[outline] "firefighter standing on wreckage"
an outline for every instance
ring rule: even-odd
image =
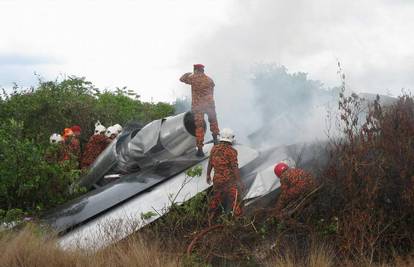
[[[240,206],[241,198],[241,191],[244,187],[241,181],[238,165],[238,155],[237,150],[232,147],[235,137],[232,130],[226,128],[221,131],[219,138],[221,142],[216,145],[214,145],[211,151],[207,171],[207,183],[211,185],[211,172],[214,168],[213,187],[213,197],[209,204],[209,218],[208,216],[209,225],[211,225],[213,219],[223,210],[227,213],[230,212],[235,216],[239,216],[243,213]]]
[[[214,93],[214,81],[204,73],[204,66],[201,64],[194,64],[194,73],[185,73],[180,79],[180,81],[191,85],[192,101],[192,106],[191,110],[194,116],[196,129],[195,132],[196,136],[197,156],[204,156],[203,150],[204,140],[204,114],[207,114],[211,132],[212,132],[214,143],[217,144],[217,137],[220,131],[219,130],[215,108]]]

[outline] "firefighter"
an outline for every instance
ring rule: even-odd
[[[45,155],[45,160],[50,163],[57,163],[62,161],[63,159],[64,152],[64,148],[63,144],[64,140],[60,134],[54,133],[50,136],[49,140],[51,145],[47,148]]]
[[[95,128],[94,135],[91,136],[87,144],[86,145],[85,150],[82,156],[81,163],[81,169],[84,169],[89,167],[109,144],[112,140],[105,136],[106,130],[106,129],[99,121],[95,124]]]
[[[72,132],[73,132],[75,137],[79,139],[81,135],[81,127],[79,125],[75,125],[71,127]]]
[[[279,217],[283,217],[282,210],[288,206],[289,204],[294,202],[305,196],[307,192],[310,192],[315,186],[315,180],[311,174],[299,168],[290,167],[286,162],[280,162],[274,167],[274,172],[278,178],[279,176],[281,187],[281,192],[276,205],[276,213]]]
[[[106,131],[105,135],[112,140],[114,140],[122,131],[122,126],[118,124],[116,124],[107,128]]]
[[[80,145],[79,141],[76,137],[71,128],[65,128],[64,131],[63,135],[64,143],[64,153],[63,160],[73,160],[74,162],[78,162],[80,158],[81,153],[80,149]]]
[[[204,66],[201,64],[194,64],[194,73],[186,73],[180,77],[180,81],[191,85],[192,101],[192,105],[191,109],[194,116],[195,124],[196,128],[195,132],[196,136],[197,156],[201,157],[204,156],[203,150],[204,136],[204,114],[207,114],[213,138],[215,144],[217,144],[217,138],[219,134],[219,130],[215,108],[214,95],[214,81],[204,73]]]
[[[121,125],[120,124],[116,124],[112,126],[115,130],[116,128],[117,133],[120,134],[121,133],[123,129]]]
[[[64,140],[60,134],[54,133],[50,136],[49,140],[51,145],[59,144],[63,143]]]
[[[81,133],[82,133],[81,128],[79,125],[74,125],[72,126],[71,127],[72,132],[73,130],[74,135],[79,142],[80,144],[80,154],[81,156],[84,148],[84,144],[85,144],[87,140],[83,139]]]
[[[238,166],[238,154],[232,145],[234,141],[234,134],[232,130],[226,128],[221,131],[220,136],[220,142],[212,148],[208,165],[207,174],[207,183],[212,184],[211,173],[212,169],[214,169],[213,185],[213,196],[209,204],[209,215],[208,220],[210,226],[213,219],[217,216],[222,208],[227,213],[231,212],[235,216],[240,216],[242,212],[240,205],[242,184],[240,178],[240,174]]]

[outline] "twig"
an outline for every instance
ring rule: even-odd
[[[319,186],[312,191],[300,200],[300,201],[295,207],[295,205],[297,202],[291,205],[292,206],[294,206],[293,210],[287,210],[290,208],[284,208],[286,209],[282,210],[290,216],[298,210],[307,199],[308,199],[323,187],[323,184]]]
[[[192,251],[193,247],[198,240],[199,239],[209,232],[216,229],[224,227],[224,225],[222,224],[217,224],[219,225],[214,225],[203,230],[193,238],[193,239],[189,245],[187,249],[187,254],[189,257]]]

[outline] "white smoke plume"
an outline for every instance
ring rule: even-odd
[[[414,85],[414,77],[406,71],[413,67],[413,61],[407,61],[407,57],[412,59],[413,53],[407,48],[409,44],[414,45],[414,38],[402,33],[397,37],[395,32],[408,32],[414,21],[406,22],[411,16],[409,10],[413,11],[414,6],[405,1],[372,1],[356,2],[329,0],[316,1],[296,0],[291,1],[269,0],[261,1],[234,1],[226,25],[214,33],[202,36],[192,44],[182,61],[189,66],[193,63],[202,63],[206,65],[206,73],[214,79],[216,84],[215,96],[220,126],[234,128],[242,142],[256,133],[261,132],[256,139],[276,144],[298,142],[325,138],[327,129],[332,126],[333,122],[326,124],[327,109],[333,111],[337,108],[335,91],[327,90],[341,84],[337,74],[337,59],[342,62],[347,73],[347,84],[355,91],[363,91],[386,94],[390,89],[396,96],[403,87]],[[255,72],[255,65],[267,65],[269,62],[289,67],[289,71],[285,75],[279,74],[280,79],[290,75],[298,83],[284,84],[272,79],[274,92],[270,95],[285,101],[286,107],[280,110],[280,103],[274,103],[261,100],[257,85],[253,84]],[[307,94],[286,97],[290,90],[290,86],[299,86],[302,78],[303,92],[308,91],[307,84],[314,84],[314,88]],[[399,80],[391,79],[389,65],[391,61],[396,68],[391,73],[399,72]],[[384,24],[384,18],[397,11],[400,16],[394,20]],[[309,72],[308,77],[293,74],[300,71]],[[312,80],[320,80],[327,84],[318,86]],[[397,51],[396,47],[406,47]]]

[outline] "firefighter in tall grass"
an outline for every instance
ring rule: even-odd
[[[309,173],[299,168],[290,167],[286,162],[280,162],[275,166],[274,171],[277,177],[279,177],[281,186],[280,188],[281,192],[276,205],[276,216],[280,217],[284,217],[290,211],[284,210],[289,207],[289,206],[298,202],[316,187],[316,183],[314,177]]]
[[[180,81],[191,85],[192,99],[192,105],[191,109],[194,116],[196,129],[195,132],[196,136],[197,156],[201,157],[204,156],[203,150],[204,140],[204,114],[207,114],[213,138],[215,145],[217,142],[217,138],[219,134],[219,130],[215,108],[214,93],[214,81],[204,73],[204,66],[201,64],[195,64],[193,73],[189,72],[181,76]]]
[[[240,177],[240,174],[238,166],[238,152],[232,147],[235,137],[233,131],[230,129],[224,128],[219,135],[220,142],[212,148],[208,165],[207,174],[207,183],[210,184],[213,182],[213,196],[209,204],[209,225],[211,225],[213,219],[221,212],[231,213],[235,216],[239,216],[242,214],[242,210],[240,206],[241,198],[241,191],[243,187]],[[214,168],[214,176],[211,180],[211,172]]]

